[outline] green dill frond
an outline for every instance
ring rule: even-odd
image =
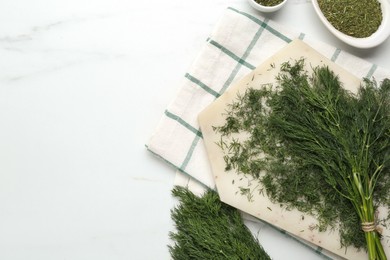
[[[244,133],[249,139],[234,143],[234,152],[230,152],[231,142],[230,125],[214,127],[215,131],[220,133],[225,144],[225,159],[238,173],[249,175],[261,182],[269,198],[275,203],[282,204],[287,208],[296,208],[303,212],[311,214],[318,218],[320,231],[339,226],[342,246],[354,246],[358,248],[367,248],[372,258],[384,256],[378,239],[379,235],[375,231],[363,232],[360,227],[362,223],[375,221],[375,210],[378,205],[390,206],[390,82],[387,78],[380,85],[368,79],[364,80],[357,94],[353,94],[344,89],[338,77],[327,67],[317,67],[310,73],[304,70],[304,59],[292,63],[286,62],[281,67],[281,71],[277,78],[278,83],[272,92],[269,86],[257,89],[249,88],[230,108],[229,115],[234,122],[234,133]]]
[[[170,252],[173,259],[182,260],[186,259],[191,260],[219,259],[223,260],[230,259],[234,260],[249,259],[269,260],[270,258],[260,245],[258,241],[244,224],[241,215],[238,210],[221,202],[218,195],[215,191],[209,190],[200,197],[196,196],[190,191],[182,187],[175,187],[172,192],[173,196],[179,199],[180,204],[176,208],[172,210],[171,215],[176,227],[176,232],[170,232],[170,238],[174,241],[174,245],[169,247]]]

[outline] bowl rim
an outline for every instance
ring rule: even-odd
[[[313,6],[318,16],[327,29],[339,39],[344,42],[352,46],[359,48],[372,48],[377,46],[383,42],[389,37],[390,33],[390,3],[386,0],[376,0],[381,4],[382,14],[382,21],[376,32],[368,37],[360,38],[353,37],[345,34],[336,29],[326,18],[319,7],[318,0],[312,0]]]

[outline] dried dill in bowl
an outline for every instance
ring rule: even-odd
[[[212,128],[221,135],[220,147],[223,151],[227,170],[234,169],[237,173],[250,176],[261,183],[267,196],[275,203],[284,205],[288,208],[296,208],[302,212],[314,215],[319,221],[319,230],[324,231],[328,228],[339,227],[342,246],[351,246],[368,250],[369,260],[380,259],[387,259],[382,245],[376,212],[379,205],[390,209],[390,80],[386,79],[381,84],[368,80],[364,80],[357,94],[353,94],[344,89],[337,76],[327,67],[316,67],[310,73],[304,70],[304,60],[300,60],[292,64],[284,63],[275,86],[265,85],[258,89],[250,88],[227,107],[225,114],[226,123]],[[247,138],[242,139],[236,138],[239,134]]]
[[[381,5],[378,0],[317,0],[319,7],[326,18],[332,26],[344,34],[357,38],[363,38],[371,36],[372,34],[376,32],[381,24],[383,18],[382,14]]]
[[[283,2],[284,1],[286,0],[253,0],[257,3],[264,6],[275,6]]]

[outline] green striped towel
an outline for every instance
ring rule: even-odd
[[[227,88],[286,45],[295,38],[299,38],[336,63],[361,78],[374,76],[378,80],[383,79],[388,72],[374,64],[370,63],[329,45],[311,39],[303,33],[290,30],[266,18],[251,15],[232,8],[228,8],[205,43],[200,53],[184,77],[183,81],[178,94],[167,108],[157,128],[147,144],[148,150],[172,165],[182,173],[187,174],[201,183],[211,188],[215,186],[197,120],[199,112],[221,95]]]

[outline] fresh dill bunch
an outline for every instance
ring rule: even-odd
[[[326,67],[316,67],[311,74],[304,70],[304,59],[292,63],[287,62],[283,64],[275,86],[266,85],[259,89],[250,88],[234,102],[228,106],[226,113],[226,124],[213,129],[221,134],[220,146],[223,150],[227,170],[235,169],[238,173],[250,175],[263,184],[267,194],[273,202],[285,205],[287,209],[296,208],[303,212],[315,215],[319,221],[319,230],[323,231],[329,228],[339,227],[342,246],[353,246],[367,249],[370,259],[386,259],[380,240],[380,235],[375,228],[378,221],[375,217],[375,210],[379,204],[389,207],[390,183],[390,80],[384,80],[379,87],[376,83],[365,78],[357,94],[353,94],[344,89],[337,76]],[[249,138],[242,140],[233,137],[240,132]]]
[[[182,260],[189,259],[193,260],[216,259],[226,260],[227,259],[238,260],[242,259],[267,260],[271,259],[245,225],[238,210],[228,205],[221,202],[217,192],[210,190],[206,191],[201,197],[195,196],[192,192],[185,188],[177,186],[172,191],[173,196],[179,199],[180,204],[170,212],[176,227],[176,233],[170,232],[170,238],[176,243],[172,246],[169,246],[170,253],[173,259]]]

